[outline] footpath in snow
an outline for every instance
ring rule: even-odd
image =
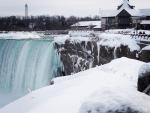
[[[111,63],[84,71],[70,76],[62,77],[54,79],[54,85],[48,86],[32,92],[20,99],[0,109],[0,113],[116,113],[116,111],[123,111],[120,113],[127,113],[124,111],[134,111],[132,113],[150,113],[150,97],[145,94],[141,93],[137,91],[137,86],[138,72],[140,68],[144,63],[139,61],[126,58],[121,58],[112,61]]]

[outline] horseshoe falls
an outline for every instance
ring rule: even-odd
[[[50,81],[53,77],[57,76],[58,69],[62,68],[61,67],[61,63],[59,57],[59,56],[54,48],[54,44],[52,41],[48,40],[41,39],[35,40],[30,39],[24,40],[12,40],[0,39],[0,107],[1,107],[11,102],[33,90],[49,85]]]

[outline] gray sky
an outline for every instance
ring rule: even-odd
[[[28,3],[29,9],[29,15],[61,15],[68,16],[72,15],[79,16],[90,16],[97,15],[99,11],[99,9],[114,9],[123,1],[121,0],[0,0],[0,16],[21,15],[19,16],[24,15],[24,7],[25,3]],[[130,2],[136,6],[136,8],[150,8],[150,0],[130,0]]]

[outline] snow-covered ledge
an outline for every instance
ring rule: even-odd
[[[70,32],[69,35],[60,36],[56,36],[54,39],[56,47],[56,48],[60,54],[61,60],[64,66],[64,71],[65,75],[68,75],[82,71],[98,65],[106,64],[107,63],[114,59],[119,58],[124,56],[130,58],[137,59],[137,55],[140,50],[140,48],[137,44],[135,40],[131,39],[132,38],[128,35],[114,34],[107,33],[93,32],[83,32],[82,30],[81,34],[78,30],[78,32]]]

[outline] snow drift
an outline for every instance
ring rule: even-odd
[[[24,97],[0,109],[0,113],[57,113],[109,113],[113,113],[117,110],[124,110],[128,109],[135,112],[132,113],[150,113],[150,97],[144,94],[137,91],[137,84],[138,74],[139,68],[145,63],[127,58],[121,58],[112,61],[111,63],[98,67],[87,70],[70,76],[62,77],[54,79],[54,85],[42,88],[38,90],[34,91],[30,93]]]

